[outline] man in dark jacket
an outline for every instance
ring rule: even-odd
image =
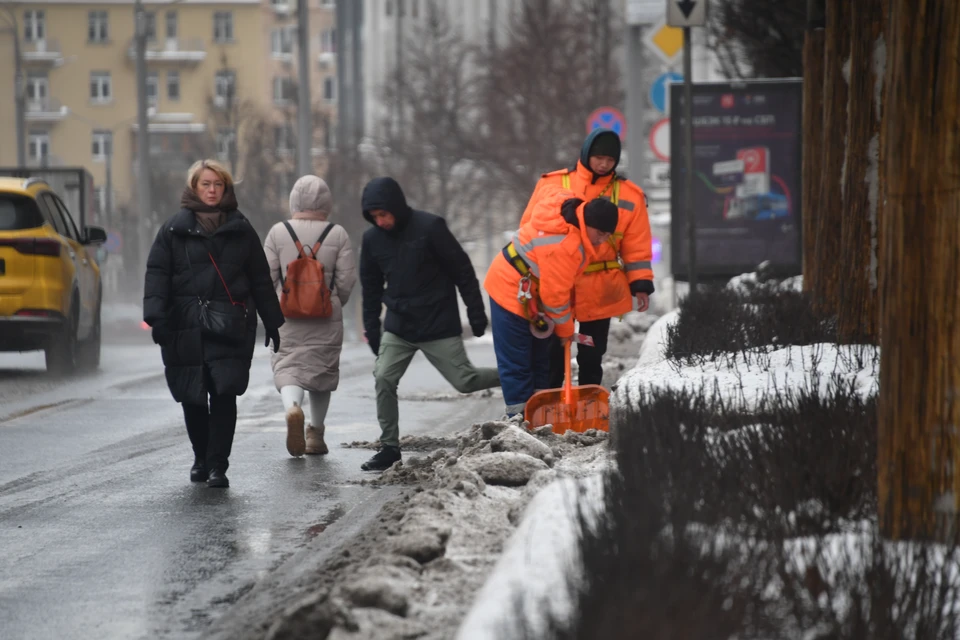
[[[377,357],[375,372],[378,417],[382,431],[380,451],[362,466],[363,471],[385,470],[400,459],[397,385],[418,349],[460,393],[468,393],[500,386],[496,368],[477,368],[468,359],[462,339],[462,328],[456,294],[458,288],[467,309],[468,319],[474,336],[484,335],[488,322],[477,278],[470,260],[441,217],[410,208],[398,183],[393,178],[383,177],[369,181],[362,194],[363,216],[374,226],[365,232],[362,242],[360,264],[365,334],[372,350]],[[387,308],[382,337],[380,317],[382,305]]]

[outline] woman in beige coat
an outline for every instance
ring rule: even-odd
[[[350,239],[342,226],[335,225],[323,241],[317,257],[323,265],[328,286],[331,292],[332,314],[327,318],[288,319],[280,329],[280,350],[271,357],[275,384],[280,393],[286,413],[288,452],[294,456],[329,453],[324,441],[325,419],[332,393],[339,384],[339,365],[343,339],[342,306],[346,304],[356,281],[356,265]],[[335,224],[328,221],[332,206],[332,197],[328,185],[319,176],[307,175],[298,179],[290,194],[291,225],[307,254],[328,226]],[[286,276],[287,266],[299,256],[295,242],[284,223],[278,223],[268,232],[264,248],[278,297],[282,291],[282,277]],[[310,421],[304,434],[305,418],[302,408],[305,392],[309,396]]]

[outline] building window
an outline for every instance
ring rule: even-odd
[[[109,102],[112,98],[112,85],[110,72],[91,72],[90,87],[90,97],[93,102]]]
[[[285,27],[281,27],[273,30],[271,33],[271,49],[274,56],[284,56],[293,54],[293,40],[291,30]]]
[[[177,101],[180,99],[180,82],[179,71],[172,70],[167,72],[167,92],[168,100]]]
[[[336,53],[336,29],[324,29],[320,35],[320,53]]]
[[[49,156],[50,142],[49,133],[41,131],[30,131],[28,141],[28,154],[31,160],[39,163],[46,162]]]
[[[178,28],[177,11],[168,11],[165,15],[165,32],[167,40],[175,40],[178,36]]]
[[[145,18],[145,32],[147,41],[155,41],[157,36],[156,21],[156,13],[152,12],[147,12],[144,14]]]
[[[293,152],[294,148],[294,135],[292,127],[289,123],[283,125],[275,126],[274,130],[275,144],[275,148],[280,154]]]
[[[48,103],[49,87],[49,81],[46,73],[31,72],[27,75],[25,88],[27,103],[27,109],[30,111],[44,111]]]
[[[45,12],[42,10],[27,10],[24,14],[24,36],[25,40],[31,42],[40,41],[45,39]]]
[[[108,131],[94,131],[92,135],[92,155],[94,161],[104,161],[108,156],[112,154],[112,132]]]
[[[225,12],[214,12],[214,41],[220,43],[229,43],[233,41],[234,36],[233,13],[225,10]]]
[[[335,78],[331,76],[326,76],[323,81],[323,98],[328,102],[334,102],[336,99],[336,82]]]
[[[155,71],[148,72],[146,83],[146,90],[148,103],[152,105],[156,105],[159,99],[159,73]]]
[[[235,72],[231,70],[220,70],[216,72],[215,81],[215,105],[222,108],[228,106],[235,96]]]
[[[393,15],[393,4],[392,0],[386,0],[385,3],[385,15],[389,17]]]
[[[236,135],[233,129],[220,129],[217,134],[216,139],[217,154],[219,159],[225,162],[236,156]]]
[[[109,40],[108,21],[108,15],[106,11],[91,11],[88,15],[88,41],[91,43],[105,43]]]
[[[273,94],[274,104],[281,105],[296,101],[296,86],[292,78],[286,77],[275,77],[273,83]]]

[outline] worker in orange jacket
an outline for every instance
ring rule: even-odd
[[[515,234],[513,239],[493,261],[486,275],[484,286],[490,297],[491,323],[498,368],[508,417],[522,413],[526,403],[537,390],[549,388],[550,359],[550,325],[561,346],[574,335],[574,302],[571,295],[576,278],[591,261],[596,260],[596,250],[609,240],[619,221],[618,209],[609,200],[598,199],[585,203],[567,190],[555,186],[544,189],[527,222]]]
[[[539,181],[521,219],[521,227],[529,221],[540,200],[556,186],[566,188],[583,201],[602,197],[617,205],[620,219],[610,241],[597,249],[597,255],[577,278],[575,287],[576,319],[580,325],[579,332],[593,338],[594,346],[578,345],[577,352],[580,385],[601,384],[603,375],[602,358],[606,351],[611,318],[621,316],[632,309],[635,296],[637,310],[643,312],[649,308],[649,297],[654,291],[652,264],[652,241],[645,196],[639,186],[616,173],[621,153],[621,140],[614,131],[597,128],[586,137],[575,167],[544,174]],[[549,387],[554,388],[562,386],[564,374],[563,351],[561,343],[551,345]]]

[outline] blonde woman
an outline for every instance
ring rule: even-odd
[[[237,415],[236,397],[246,392],[256,339],[257,314],[264,323],[268,344],[272,339],[275,352],[279,347],[279,329],[284,321],[259,237],[247,219],[240,213],[230,171],[215,161],[203,159],[190,168],[179,212],[161,226],[148,256],[144,292],[144,319],[152,328],[153,339],[161,348],[167,382],[173,398],[183,406],[186,427],[195,457],[190,473],[191,482],[206,482],[208,487],[223,488],[230,486],[226,474],[235,431]]]
[[[324,267],[326,282],[331,294],[332,312],[329,317],[287,318],[281,332],[281,348],[272,358],[275,383],[281,396],[286,414],[288,452],[293,456],[327,454],[328,448],[324,440],[325,419],[332,391],[336,390],[339,380],[339,365],[343,339],[342,306],[347,303],[356,281],[356,264],[349,236],[343,227],[328,221],[332,206],[331,192],[325,181],[316,176],[308,175],[300,178],[294,185],[289,198],[292,220],[276,224],[267,235],[264,247],[276,291],[280,296],[288,265],[300,256],[295,241],[300,241],[307,257],[318,241],[323,239],[316,257]],[[305,426],[305,416],[302,408],[305,395],[308,395],[311,423]]]

